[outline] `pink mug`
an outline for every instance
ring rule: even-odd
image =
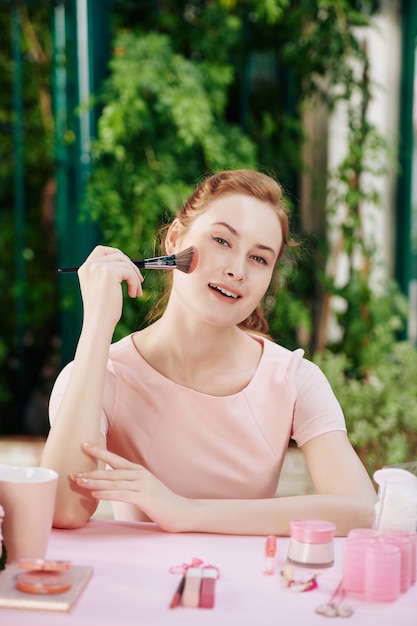
[[[53,521],[58,475],[55,471],[41,467],[0,465],[0,504],[4,510],[4,517],[2,525],[3,540],[7,551],[7,563],[23,558],[41,559],[45,558]]]

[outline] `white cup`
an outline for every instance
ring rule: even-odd
[[[7,551],[7,563],[23,558],[41,559],[45,558],[52,526],[58,478],[58,474],[53,470],[41,467],[0,465],[0,504],[4,510],[4,517],[2,527],[3,540]]]
[[[378,498],[375,507],[375,511],[373,527],[382,534],[386,532],[394,531],[413,532],[417,532],[417,476],[412,473],[403,467],[397,466],[387,466],[374,472],[374,479],[378,486]]]

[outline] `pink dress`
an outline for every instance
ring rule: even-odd
[[[264,338],[255,338],[263,344],[263,353],[254,377],[242,391],[226,397],[211,396],[177,384],[156,371],[140,356],[130,335],[111,345],[107,375],[115,390],[114,405],[103,412],[101,430],[106,437],[108,449],[147,468],[177,494],[193,498],[267,498],[275,495],[284,458],[291,438],[300,446],[314,437],[335,430],[346,431],[344,416],[326,378],[317,366],[303,357],[303,350],[290,351]],[[50,421],[54,419],[67,383],[72,364],[68,364],[57,378],[50,400]]]

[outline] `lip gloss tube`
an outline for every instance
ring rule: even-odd
[[[277,544],[277,538],[272,535],[267,537],[265,548],[265,573],[270,575],[274,574],[275,570],[275,560]]]

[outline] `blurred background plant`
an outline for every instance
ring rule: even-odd
[[[330,346],[314,355],[314,360],[323,370],[344,410],[350,440],[371,474],[377,469],[385,465],[415,460],[417,447],[417,412],[416,393],[417,359],[415,347],[408,341],[398,340],[398,330],[402,328],[406,310],[405,301],[396,284],[391,282],[387,287],[386,294],[369,298],[369,308],[374,320],[368,346],[364,353],[366,360],[366,369],[362,375],[357,374],[357,360],[339,347]],[[358,334],[358,342],[363,337],[360,328]]]
[[[54,222],[54,124],[51,97],[51,74],[52,40],[50,25],[50,8],[43,3],[35,8],[22,3],[8,3],[0,9],[0,124],[1,132],[0,155],[0,287],[2,305],[0,311],[0,431],[7,432],[19,431],[24,428],[24,412],[32,392],[41,385],[43,369],[49,358],[52,342],[58,331],[58,295],[56,285],[56,242]],[[15,104],[19,99],[19,80],[13,81],[13,72],[17,69],[24,83],[24,123]],[[16,139],[25,138],[20,148],[24,153],[24,188],[21,182],[16,161]],[[20,11],[22,37],[16,31],[16,8]],[[16,68],[17,46],[21,46],[22,66]],[[20,205],[18,211],[16,197]]]
[[[130,256],[152,256],[156,249],[155,233],[205,174],[222,168],[254,167],[278,177],[286,189],[294,235],[303,244],[281,266],[281,287],[278,299],[270,304],[270,325],[272,337],[290,349],[302,345],[308,357],[322,365],[345,411],[351,439],[370,471],[387,462],[412,460],[416,449],[417,427],[415,379],[417,360],[415,348],[401,340],[407,313],[406,300],[395,283],[374,280],[380,263],[374,241],[364,225],[364,204],[381,205],[377,190],[369,185],[369,175],[383,176],[387,165],[396,165],[387,143],[369,120],[369,104],[375,97],[365,40],[361,34],[381,4],[376,0],[267,0],[176,2],[132,2],[114,0],[111,4],[111,48],[107,76],[90,105],[98,114],[97,132],[92,145],[92,160],[80,220],[94,221],[100,242],[120,247]],[[62,298],[56,274],[60,244],[55,230],[54,117],[51,102],[51,71],[54,61],[49,3],[22,3],[25,92],[25,192],[28,205],[24,238],[25,282],[16,282],[12,255],[16,234],[12,209],[0,213],[0,286],[4,303],[0,313],[0,432],[47,432],[46,406],[49,389],[62,362],[61,312],[81,305],[77,296]],[[301,177],[312,175],[305,161],[305,111],[318,106],[330,112],[342,103],[346,108],[347,153],[336,171],[323,172],[325,189],[317,229],[307,232],[300,203]],[[13,127],[11,43],[10,15],[0,11],[0,82],[0,122],[6,130]],[[128,299],[114,339],[141,326],[157,295],[160,272],[146,274],[144,299],[132,303]],[[8,138],[0,149],[0,198],[4,207],[13,207],[13,146]],[[19,344],[15,310],[18,290],[25,289],[26,303],[23,341]],[[21,345],[27,363],[23,398],[19,384]],[[334,302],[338,303],[336,318],[338,332],[332,337],[328,327],[334,316]],[[62,139],[70,147],[75,135],[70,127]],[[341,263],[347,269],[342,280],[338,271]],[[80,329],[73,327],[73,342]]]
[[[103,110],[99,121],[98,138],[93,147],[94,167],[86,198],[85,211],[100,224],[101,236],[104,243],[122,248],[131,257],[149,257],[159,255],[156,233],[168,216],[172,215],[191,192],[195,183],[203,174],[211,171],[241,167],[256,167],[256,146],[239,126],[226,120],[227,90],[233,78],[231,66],[206,61],[193,62],[174,51],[169,36],[154,32],[139,34],[123,30],[115,41],[115,52],[110,63],[110,76],[105,84],[101,99]],[[150,306],[158,296],[158,282],[164,277],[159,273],[149,272],[144,283],[144,298],[137,302],[126,302],[123,318],[117,329],[116,338],[143,323]]]

